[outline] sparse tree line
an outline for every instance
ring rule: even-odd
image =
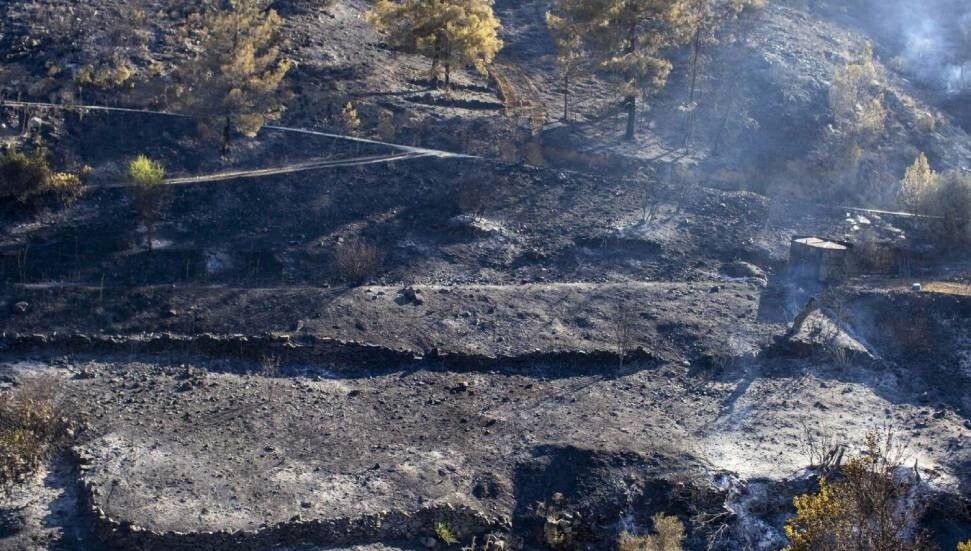
[[[674,49],[693,44],[690,104],[694,102],[701,52],[705,45],[717,43],[720,28],[748,8],[763,6],[766,0],[555,0],[546,17],[548,29],[558,49],[558,58],[563,80],[563,119],[570,118],[570,82],[580,74],[598,74],[617,84],[627,115],[626,139],[633,140],[636,134],[638,100],[665,86],[674,67],[670,57]],[[469,65],[484,73],[503,45],[498,35],[502,25],[493,13],[491,0],[379,0],[367,18],[379,29],[386,33],[392,45],[401,50],[426,56],[432,60],[431,79],[436,86],[443,78],[445,86],[449,87],[452,68],[458,64]]]
[[[235,134],[253,136],[266,122],[279,119],[288,98],[284,78],[294,65],[284,54],[283,20],[271,6],[272,0],[178,0],[164,4],[160,12],[153,2],[135,0],[122,11],[85,2],[62,0],[34,0],[8,9],[7,18],[27,27],[26,54],[43,51],[46,56],[44,73],[27,92],[60,103],[85,103],[88,91],[117,91],[139,87],[141,101],[177,108],[195,117],[203,135],[217,138],[224,152]]]
[[[908,168],[900,184],[898,199],[900,205],[909,211],[928,217],[927,223],[932,238],[937,242],[948,247],[957,247],[971,243],[971,172],[961,169],[939,173],[933,170],[928,159],[924,153],[920,153],[912,166]]]
[[[284,19],[272,7],[272,0],[181,0],[168,4],[166,13],[151,13],[147,3],[135,2],[128,13],[97,14],[89,4],[56,0],[25,2],[24,19],[36,27],[36,47],[53,51],[34,93],[48,92],[64,101],[83,100],[84,89],[132,87],[136,81],[150,89],[151,97],[194,116],[202,135],[212,137],[225,155],[236,136],[254,136],[266,123],[280,119],[289,97],[285,78],[295,65],[285,54]],[[563,119],[570,119],[572,83],[582,76],[596,75],[614,84],[626,116],[625,138],[634,139],[644,100],[665,86],[674,69],[673,54],[687,49],[686,141],[691,133],[706,50],[731,40],[729,26],[748,10],[762,7],[767,0],[553,0],[545,21],[556,48],[562,80]],[[503,46],[501,22],[494,12],[492,0],[377,0],[365,19],[385,36],[390,47],[429,58],[430,85],[450,89],[455,71],[469,67],[486,74]],[[833,76],[828,98],[832,117],[831,136],[816,153],[821,164],[811,177],[829,181],[831,186],[857,190],[867,186],[862,159],[884,133],[888,112],[879,82],[881,74],[868,45]],[[900,194],[901,206],[948,221],[936,224],[935,232],[956,242],[966,242],[971,211],[966,173],[928,175],[918,191],[906,181]],[[24,200],[53,193],[69,201],[80,194],[83,174],[53,171],[40,150],[32,155],[8,152],[0,167],[7,175],[0,195]],[[345,135],[358,135],[364,125],[359,107],[348,101],[335,117]],[[176,44],[183,54],[170,66],[148,60],[152,44]],[[382,109],[376,116],[375,130],[387,140],[395,138],[397,122],[393,113]],[[322,9],[333,2],[312,2],[301,9]],[[93,19],[106,22],[102,25],[78,24]]]
[[[284,56],[283,18],[273,9],[271,0],[179,0],[154,13],[152,2],[134,2],[125,13],[99,12],[92,4],[54,0],[32,0],[9,15],[30,28],[28,46],[49,52],[45,74],[29,92],[61,102],[83,101],[85,90],[115,90],[137,86],[145,88],[144,98],[180,108],[196,117],[205,133],[220,138],[224,149],[234,133],[253,135],[266,122],[280,117],[288,97],[284,80],[294,63]],[[767,0],[555,0],[547,16],[548,28],[557,45],[563,75],[564,117],[569,115],[570,81],[580,73],[600,75],[615,83],[628,115],[627,139],[634,138],[639,99],[664,86],[673,68],[670,56],[674,49],[691,44],[691,104],[694,100],[702,48],[718,42],[719,30],[747,8],[760,6]],[[430,60],[429,80],[433,87],[451,87],[454,71],[470,66],[485,75],[502,47],[501,24],[490,0],[377,0],[365,18],[386,37],[389,45],[398,50],[423,56]],[[153,57],[151,52],[166,45],[186,58],[169,65]],[[315,3],[309,9],[327,9],[332,2]]]
[[[221,153],[227,154],[235,135],[254,137],[266,123],[280,119],[289,96],[285,79],[295,64],[285,56],[284,21],[268,0],[180,0],[167,4],[162,12],[150,2],[133,2],[126,12],[100,11],[92,4],[55,0],[35,0],[10,11],[7,16],[30,27],[28,47],[48,51],[44,75],[29,92],[33,95],[47,95],[49,100],[63,103],[84,102],[86,92],[145,88],[145,97],[188,113],[197,121],[200,134],[220,144]],[[673,66],[666,55],[675,48],[693,43],[695,80],[700,49],[716,40],[717,28],[749,6],[760,6],[764,0],[555,0],[546,21],[558,48],[564,79],[564,117],[569,115],[569,80],[579,72],[596,73],[617,83],[628,117],[626,137],[634,138],[639,97],[664,86]],[[365,17],[397,49],[430,59],[429,81],[433,87],[451,88],[454,71],[470,67],[485,75],[502,47],[501,22],[494,13],[492,0],[377,0]],[[52,170],[45,152],[39,146],[32,156],[13,150],[0,159],[3,183],[0,195],[27,202],[53,194],[67,203],[81,195],[84,175]],[[146,229],[148,247],[152,247],[154,228],[164,201],[164,170],[153,161],[143,156],[131,162],[128,175],[135,205]],[[347,102],[338,119],[347,135],[357,135],[363,123],[355,104]],[[378,116],[377,130],[384,138],[396,135],[394,115],[383,110]],[[152,57],[151,52],[166,45],[182,54],[168,65]],[[334,2],[316,2],[301,9],[325,9]]]

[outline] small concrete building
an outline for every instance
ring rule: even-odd
[[[795,277],[814,280],[823,283],[832,283],[843,279],[847,276],[849,252],[852,248],[851,244],[844,242],[812,236],[796,236],[791,240],[790,254],[788,268],[791,275]]]

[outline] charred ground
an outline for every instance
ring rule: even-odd
[[[69,207],[3,205],[0,262],[4,384],[14,385],[42,373],[55,377],[79,419],[76,444],[46,470],[9,490],[1,503],[0,544],[13,549],[264,549],[285,546],[435,546],[435,523],[444,523],[467,544],[490,536],[509,548],[542,549],[551,506],[583,549],[610,549],[620,528],[644,527],[658,511],[686,519],[689,549],[775,549],[785,545],[781,525],[792,512],[791,497],[815,488],[805,449],[807,434],[857,443],[868,430],[892,425],[908,444],[908,457],[927,485],[924,527],[944,550],[971,536],[968,504],[971,420],[971,270],[964,250],[938,250],[925,238],[926,222],[843,207],[880,207],[919,150],[943,168],[963,166],[971,143],[961,125],[967,110],[951,96],[893,69],[883,74],[890,129],[865,152],[869,190],[804,193],[830,136],[825,113],[830,75],[870,38],[887,59],[900,48],[862,20],[817,3],[779,2],[740,22],[731,45],[713,52],[686,147],[683,72],[652,103],[637,144],[625,144],[610,83],[596,78],[579,83],[577,121],[556,122],[559,101],[553,49],[542,25],[546,2],[496,2],[505,30],[500,79],[462,73],[451,93],[429,90],[421,75],[427,61],[391,52],[361,17],[367,2],[348,0],[325,10],[281,1],[298,67],[291,80],[296,97],[282,125],[328,130],[348,97],[356,102],[370,136],[379,110],[390,110],[399,124],[391,142],[472,154],[475,158],[425,158],[174,187],[149,252],[127,188],[118,185],[128,158],[147,151],[177,177],[389,154],[390,147],[266,130],[255,140],[236,143],[228,158],[195,138],[191,122],[159,115],[10,108],[7,140],[21,140],[19,123],[35,119],[57,162],[93,167],[87,194]],[[791,237],[812,233],[856,244],[854,277],[830,286],[789,277],[787,262]],[[8,58],[3,61],[7,97],[45,100],[25,88],[44,69],[44,47],[33,46],[12,2],[3,7]],[[350,285],[337,257],[355,242],[375,247],[378,260],[361,283]],[[112,98],[114,104],[149,105],[137,87]],[[170,45],[154,45],[159,60],[181,55]],[[931,130],[919,120],[928,112],[938,121]]]

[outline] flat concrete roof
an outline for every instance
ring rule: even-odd
[[[807,237],[796,239],[794,242],[817,248],[832,250],[847,250],[847,246],[831,241],[816,237]]]

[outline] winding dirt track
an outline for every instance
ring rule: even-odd
[[[310,129],[270,125],[266,125],[264,130],[301,134],[387,147],[399,152],[390,154],[356,157],[344,159],[330,159],[316,158],[283,166],[249,170],[232,171],[201,175],[168,179],[165,184],[174,185],[186,185],[249,178],[254,178],[341,167],[361,166],[410,160],[427,157],[442,158],[476,158],[473,156],[444,151],[390,143],[344,135],[323,132]],[[131,113],[183,118],[188,115],[161,111],[114,107],[85,105],[66,105],[38,102],[8,101],[0,101],[0,107],[51,109],[70,111],[94,111]],[[126,187],[131,184],[119,183],[102,187]]]

